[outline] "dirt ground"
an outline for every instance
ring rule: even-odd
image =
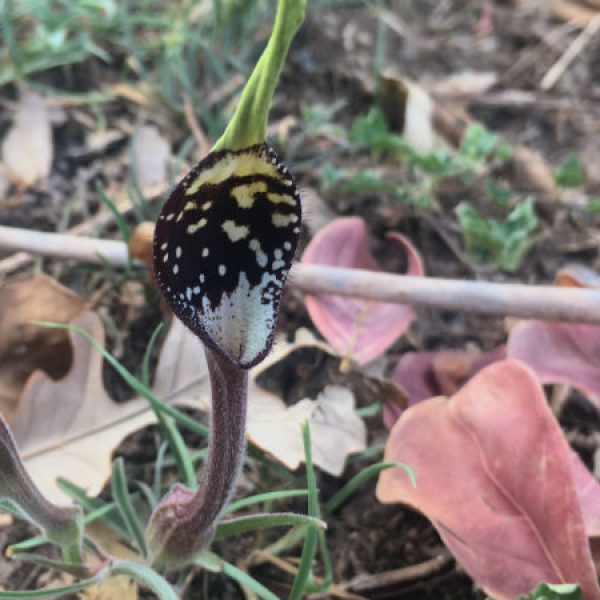
[[[540,81],[581,30],[552,14],[549,2],[462,0],[392,2],[384,12],[387,24],[383,65],[429,88],[449,75],[471,71],[494,73],[496,84],[459,102],[460,108],[514,145],[522,144],[539,152],[551,168],[576,153],[587,171],[586,196],[600,195],[600,37],[590,40],[550,91],[541,90]],[[534,198],[541,224],[538,241],[515,272],[483,268],[465,259],[453,209],[471,192],[452,181],[437,193],[442,200],[436,211],[419,211],[377,193],[347,195],[321,189],[318,169],[310,160],[328,149],[322,140],[309,138],[300,145],[288,167],[297,169],[300,190],[317,191],[322,203],[308,210],[305,244],[327,210],[330,215],[361,215],[371,227],[374,252],[387,270],[400,272],[405,265],[386,248],[382,235],[391,229],[407,235],[422,254],[429,276],[550,283],[559,267],[576,261],[597,268],[600,216],[583,211],[577,199],[539,195]],[[432,526],[420,515],[405,508],[379,504],[374,497],[375,480],[369,483],[327,523],[336,583],[361,597],[377,600],[480,600],[485,597],[446,551]],[[348,4],[312,13],[294,45],[283,75],[272,116],[275,134],[288,116],[300,120],[303,106],[343,101],[335,121],[347,126],[373,106],[376,90],[374,74],[379,34],[378,5]],[[46,231],[63,230],[88,221],[103,209],[93,182],[99,177],[108,183],[126,182],[129,155],[126,135],[95,151],[82,151],[83,123],[91,108],[63,108],[62,122],[54,127],[55,153],[51,175],[43,186],[21,192],[10,188],[0,200],[0,224]],[[0,277],[9,278],[39,267],[86,298],[94,298],[96,311],[107,321],[108,347],[127,367],[136,372],[161,311],[157,295],[149,295],[141,306],[127,290],[133,285],[105,268],[91,272],[78,265],[45,258],[17,271],[1,271]],[[504,319],[420,309],[409,331],[385,356],[390,366],[404,351],[476,347],[488,351],[506,340]],[[266,385],[281,388],[287,402],[315,395],[329,382],[344,383],[355,389],[359,406],[369,406],[379,398],[357,375],[340,373],[338,361],[325,355],[299,353],[267,378]],[[590,465],[600,430],[600,413],[572,392],[559,417],[575,449]],[[37,75],[34,79],[71,92],[89,91],[117,77],[110,67],[95,58],[83,63]],[[186,123],[169,123],[168,112],[158,113],[117,99],[104,108],[109,125],[155,123],[176,148],[183,140]],[[236,600],[245,597],[235,584],[223,576],[199,572],[190,580],[185,597]],[[12,561],[0,562],[0,582],[8,589],[35,589],[52,580],[47,571]],[[300,326],[313,328],[299,291],[288,290],[279,327],[290,335]],[[117,452],[141,467],[152,460],[154,434],[150,429],[128,438]],[[289,593],[291,578],[271,563],[250,566],[250,573],[283,598]],[[0,549],[35,533],[23,523],[6,521],[0,525]],[[238,562],[258,540],[248,536],[217,546],[220,555]],[[348,468],[341,480],[321,473],[317,484],[325,501],[364,465],[356,464]],[[114,398],[124,402],[133,394],[108,366],[103,370],[107,389]],[[380,414],[367,419],[370,444],[384,444],[386,435]],[[15,100],[18,88],[11,85],[0,88],[0,103]],[[331,159],[338,168],[352,167],[343,153]],[[8,112],[0,111],[0,138],[9,126]],[[301,503],[277,504],[276,509],[305,511]],[[99,233],[104,237],[119,237],[115,225],[108,225]],[[474,196],[470,200],[485,214],[495,214]],[[11,255],[0,251],[0,262]],[[64,198],[72,199],[66,212]]]

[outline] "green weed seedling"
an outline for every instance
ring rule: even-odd
[[[474,207],[468,204],[462,204],[457,207],[456,211],[465,241],[465,248],[470,257],[476,262],[489,266],[498,267],[507,271],[514,271],[519,267],[525,255],[535,241],[532,235],[538,225],[538,220],[532,199],[527,199],[512,210],[505,221],[483,218]]]

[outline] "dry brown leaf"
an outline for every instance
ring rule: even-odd
[[[498,81],[498,77],[497,73],[488,71],[473,71],[467,70],[458,73],[454,73],[437,81],[432,81],[430,88],[434,95],[449,99],[466,99],[486,92],[492,88]]]
[[[600,288],[600,276],[595,270],[591,269],[585,265],[576,263],[566,265],[559,270],[555,276],[554,285],[562,287]]]
[[[14,118],[14,123],[2,143],[2,156],[7,175],[16,184],[23,187],[31,186],[39,180],[49,176],[53,153],[52,134],[49,114],[42,98],[37,95],[28,93],[21,96],[18,108]]]
[[[298,330],[295,341],[290,343],[279,341],[264,361],[251,372],[249,396],[247,434],[249,440],[291,469],[297,469],[304,460],[302,436],[302,427],[305,421],[309,421],[312,434],[314,463],[323,470],[333,475],[341,475],[346,458],[350,454],[366,449],[366,430],[363,422],[354,411],[354,398],[350,390],[337,386],[329,386],[316,400],[304,399],[289,407],[275,394],[262,389],[255,383],[256,377],[297,349],[304,346],[318,347],[334,355],[329,345],[319,341],[307,330]],[[210,397],[207,393],[205,374],[206,365],[201,344],[179,321],[174,320],[162,350],[156,374],[155,391],[162,396],[168,395],[175,404],[184,400],[186,405],[193,405],[202,410],[210,411]]]
[[[27,469],[42,492],[52,501],[65,501],[65,496],[55,482],[59,476],[75,482],[90,495],[98,494],[110,473],[112,452],[126,435],[156,421],[145,399],[138,398],[123,404],[117,404],[106,393],[102,380],[102,358],[82,336],[69,333],[73,356],[72,366],[64,378],[54,381],[41,371],[35,372],[28,381],[11,425]],[[76,319],[71,324],[84,328],[99,344],[104,344],[104,329],[97,315],[88,311]]]
[[[145,125],[138,128],[134,133],[132,141],[132,168],[137,178],[137,180],[142,190],[150,189],[155,186],[163,186],[167,180],[167,163],[171,153],[170,145],[153,125]]]
[[[81,593],[81,599],[86,600],[138,600],[138,586],[136,581],[125,575],[110,578],[101,584],[88,588]],[[86,536],[91,538],[107,555],[125,560],[139,560],[139,555],[122,541],[116,532],[99,520],[98,520],[86,525]]]
[[[72,359],[72,353],[66,331],[45,329],[30,323],[35,320],[49,320],[66,324],[85,310],[86,304],[81,298],[46,275],[39,274],[30,278],[10,280],[0,285],[0,410],[9,421],[13,415],[20,395],[27,379],[36,369],[41,369],[54,378],[62,377],[67,373]]]
[[[431,97],[421,86],[405,77],[391,72],[386,72],[380,79],[382,109],[391,128],[402,134],[406,141],[418,151],[422,153],[430,152],[436,148],[447,146],[445,140],[439,135],[434,126],[433,116],[435,104]]]
[[[552,11],[555,16],[561,19],[583,27],[587,26],[598,14],[598,9],[600,9],[600,4],[595,0],[552,0]]]
[[[0,203],[1,203],[10,185],[10,181],[7,172],[6,168],[0,161]]]
[[[104,389],[102,379],[102,358],[81,335],[69,332],[66,344],[71,347],[72,364],[62,379],[54,380],[39,369],[29,377],[11,424],[16,439],[27,469],[43,493],[52,501],[65,501],[66,497],[56,484],[58,476],[74,481],[91,495],[99,493],[110,474],[112,451],[128,434],[156,421],[145,400],[137,398],[124,404],[115,403]],[[354,399],[347,389],[335,387],[327,388],[317,400],[304,400],[289,408],[277,397],[259,388],[252,378],[250,393],[249,418],[249,438],[290,468],[297,468],[303,459],[301,428],[307,418],[312,427],[314,460],[325,471],[338,475],[342,472],[346,455],[365,449],[366,435],[364,424],[354,411]],[[211,395],[203,346],[180,322],[175,320],[164,343],[157,370],[155,392],[170,403],[209,410]],[[261,367],[262,371],[303,344],[329,348],[306,332],[300,332],[293,344],[282,343]],[[104,344],[104,331],[101,321],[95,313],[85,311],[71,322],[85,330],[100,344]],[[45,318],[56,319],[57,312],[53,313]]]
[[[555,198],[557,191],[555,179],[552,170],[546,161],[538,152],[521,145],[517,145],[513,147],[513,156],[511,162],[512,174],[512,178],[519,189],[539,192]]]
[[[85,600],[138,600],[138,586],[136,581],[125,575],[120,575],[111,577],[102,583],[88,588],[82,592],[81,597]]]

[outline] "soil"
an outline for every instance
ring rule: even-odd
[[[391,3],[384,51],[385,65],[425,85],[467,70],[494,72],[499,79],[491,93],[472,95],[463,108],[512,144],[524,144],[538,151],[554,168],[569,154],[578,154],[588,171],[587,195],[600,194],[597,164],[600,156],[600,37],[590,41],[551,91],[541,92],[538,83],[578,33],[574,27],[554,40],[565,24],[552,17],[547,6],[533,7],[536,3],[474,0],[410,0]],[[378,504],[372,480],[328,520],[328,537],[336,584],[361,597],[377,600],[480,600],[485,597],[450,556],[427,519],[407,508]],[[378,195],[342,195],[320,191],[322,202],[332,215],[361,215],[370,227],[374,252],[389,271],[402,271],[404,261],[387,247],[383,233],[392,230],[406,234],[421,252],[429,275],[548,283],[564,263],[578,262],[597,267],[600,219],[556,199],[536,198],[543,234],[516,272],[482,270],[455,251],[461,242],[453,212],[462,192],[448,181],[439,196],[449,198],[436,213],[423,213]],[[373,105],[375,90],[373,74],[378,41],[377,13],[361,4],[314,12],[294,43],[271,116],[274,124],[289,116],[300,118],[302,107],[344,101],[336,120],[348,126]],[[83,126],[77,113],[91,110],[64,108],[62,123],[54,128],[55,156],[49,181],[34,190],[10,190],[0,201],[0,224],[46,231],[64,230],[91,219],[102,209],[94,184],[98,176],[113,187],[127,184],[128,148],[125,137],[95,152],[82,152]],[[86,298],[95,298],[95,308],[106,323],[108,350],[136,373],[162,309],[151,283],[129,278],[110,269],[86,269],[72,262],[43,259],[37,265]],[[493,348],[506,340],[506,325],[503,319],[420,309],[408,333],[385,355],[388,367],[406,350]],[[288,403],[316,395],[329,382],[343,383],[354,389],[359,406],[368,406],[380,399],[361,373],[341,373],[338,360],[317,351],[297,352],[266,375],[262,383],[281,392]],[[572,392],[559,416],[571,443],[590,466],[599,442],[600,413],[581,396]],[[70,92],[94,90],[97,82],[118,80],[111,67],[91,58],[84,63],[38,75],[36,80]],[[126,457],[132,478],[149,478],[159,442],[154,428],[130,436],[115,453]],[[244,597],[237,585],[223,575],[198,571],[188,578],[185,599],[237,600]],[[35,589],[48,584],[52,577],[47,570],[14,561],[0,563],[0,583],[7,589]],[[117,99],[106,107],[106,122],[152,123],[172,125],[168,111],[159,115]],[[305,163],[325,150],[322,140],[308,140],[300,145],[289,168],[297,162],[300,188],[318,189],[318,171]],[[299,327],[313,328],[300,294],[287,291],[279,328],[290,336]],[[289,593],[291,578],[276,565],[254,559],[249,572],[283,598]],[[276,533],[260,537],[247,536],[217,545],[219,554],[233,563],[245,562],[257,544],[276,540]],[[36,533],[22,522],[7,519],[0,526],[0,549]],[[320,473],[318,484],[324,502],[365,464],[353,463],[339,479]],[[133,394],[107,366],[104,381],[111,396],[124,402]],[[370,444],[384,444],[387,434],[379,415],[367,419]],[[169,141],[178,149],[186,135],[181,119],[168,128]],[[536,101],[515,104],[499,101],[502,92],[523,91]],[[0,103],[17,98],[14,85],[0,89]],[[277,503],[279,510],[306,510],[302,502]],[[108,226],[101,235],[118,237],[116,226]],[[10,122],[0,111],[0,135]],[[347,167],[343,154],[331,160],[339,167]],[[308,210],[306,243],[313,217]],[[198,447],[202,441],[189,437],[189,446]],[[300,548],[292,548],[287,556],[298,557]],[[322,565],[316,565],[315,574],[322,575]]]

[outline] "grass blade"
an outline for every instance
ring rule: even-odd
[[[0,600],[17,600],[26,599],[49,598],[58,598],[65,595],[80,592],[94,585],[101,583],[106,578],[106,573],[102,572],[96,576],[85,581],[69,585],[47,589],[27,591],[0,591]]]
[[[130,535],[135,541],[141,554],[144,558],[148,555],[143,530],[139,521],[128,490],[124,467],[124,461],[122,457],[118,457],[113,463],[112,476],[112,490],[113,496]]]
[[[212,572],[222,572],[239,583],[244,588],[250,591],[263,600],[280,600],[276,595],[245,572],[210,552],[203,552],[196,560],[196,564]]]
[[[318,540],[318,529],[313,526],[308,526],[300,562],[289,597],[290,600],[301,600],[312,573],[312,563],[316,553]],[[309,515],[315,518],[319,517],[318,497],[317,493],[316,480],[312,459],[312,451],[310,429],[306,421],[303,428],[303,436],[305,455],[307,486],[309,491],[308,500],[308,505]]]
[[[357,488],[364,484],[367,480],[377,475],[385,469],[397,467],[402,468],[407,474],[413,486],[416,486],[414,471],[409,467],[403,463],[393,462],[382,462],[376,463],[362,470],[345,484],[326,504],[324,511],[327,515],[331,514],[338,508],[355,492]]]
[[[65,479],[59,477],[57,480],[58,487],[66,494],[86,510],[92,513],[108,505],[112,505],[112,509],[116,508],[115,503],[106,503],[98,498],[92,498],[88,497],[84,490],[71,482]],[[105,515],[105,522],[116,532],[123,537],[127,538],[128,533],[121,519],[115,514],[111,514],[112,510]]]
[[[286,526],[295,526],[308,525],[315,528],[326,529],[326,523],[314,517],[293,513],[260,513],[260,514],[244,516],[220,522],[216,530],[214,541],[218,540],[258,529]]]
[[[151,568],[145,564],[124,560],[116,560],[109,569],[109,575],[128,575],[141,583],[152,591],[158,596],[160,600],[179,600],[179,596],[168,582]]]
[[[231,513],[250,506],[263,502],[267,502],[275,500],[285,499],[295,497],[302,497],[308,495],[308,490],[297,489],[295,490],[286,490],[276,491],[253,495],[234,502],[230,503],[225,510],[225,513]]]

